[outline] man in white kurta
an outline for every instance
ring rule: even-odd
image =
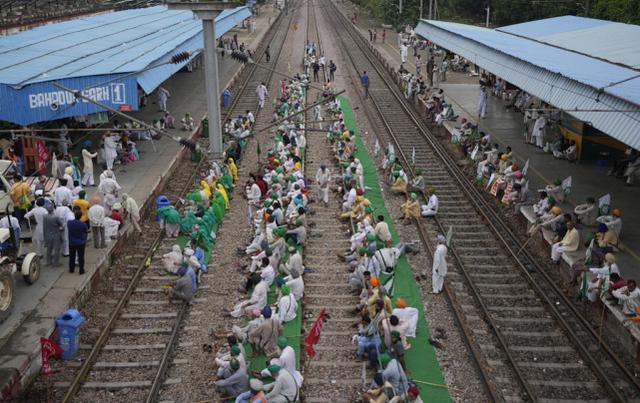
[[[159,87],[157,91],[158,98],[158,102],[160,111],[166,112],[167,110],[167,101],[168,99],[171,95],[169,91],[162,87]]]
[[[424,217],[431,217],[436,215],[438,210],[439,201],[438,197],[434,194],[434,189],[430,188],[427,192],[429,194],[429,198],[427,204],[421,206],[421,215]]]
[[[483,119],[486,118],[487,112],[487,92],[486,87],[482,86],[481,89],[478,100],[478,116]]]
[[[321,164],[321,165],[317,172],[315,177],[318,187],[318,198],[323,200],[325,206],[328,206],[329,196],[329,186],[331,179],[331,171],[327,168],[325,164]]]
[[[400,47],[401,61],[402,63],[406,63],[407,59],[407,54],[408,50],[407,45],[403,43]]]
[[[282,295],[278,302],[277,313],[277,317],[280,321],[282,323],[290,322],[296,318],[297,310],[297,302],[295,296],[291,292],[288,286],[285,283],[281,288]]]
[[[277,344],[281,351],[279,357],[273,358],[270,362],[271,365],[277,365],[286,370],[293,376],[298,387],[302,387],[303,377],[296,367],[295,351],[292,347],[288,345],[287,338],[281,335],[277,340]],[[269,377],[272,375],[268,368],[266,368],[260,372],[262,377]]]
[[[93,158],[96,158],[98,154],[96,153],[92,153],[86,149],[82,149],[83,165],[83,169],[82,186],[94,186],[95,184],[94,179],[94,175]]]
[[[71,200],[64,199],[61,205],[59,205],[55,208],[54,213],[61,221],[65,223],[62,234],[62,244],[61,249],[64,256],[69,256],[69,242],[67,222],[75,218],[73,212],[69,209],[68,205]]]
[[[446,238],[442,235],[438,235],[437,240],[438,244],[434,253],[433,259],[432,274],[432,289],[434,294],[439,294],[442,290],[447,272],[447,264],[446,260],[447,248],[445,244]]]
[[[140,218],[140,210],[138,205],[136,201],[126,193],[122,195],[122,207],[123,205],[125,219],[130,221],[138,233],[143,233],[139,224]]]
[[[268,285],[265,281],[260,281],[254,288],[251,295],[250,299],[242,301],[234,306],[233,310],[229,313],[232,317],[237,318],[241,317],[244,312],[250,312],[255,309],[261,309],[267,305],[267,301]]]
[[[264,390],[268,392],[266,396],[267,402],[272,403],[288,403],[297,401],[298,397],[298,387],[293,374],[278,365],[269,365],[269,371],[275,379],[275,382],[264,386]]]
[[[44,199],[38,199],[36,202],[36,207],[29,211],[25,216],[26,219],[34,218],[36,222],[36,226],[33,232],[33,239],[36,248],[36,252],[39,257],[44,257],[44,239],[43,222],[44,216],[48,214],[47,210],[44,207]]]
[[[292,271],[290,276],[285,277],[286,284],[289,288],[291,290],[291,294],[298,300],[302,298],[304,294],[304,282],[302,277],[300,273],[296,271]]]
[[[264,108],[265,101],[267,96],[268,96],[268,91],[266,86],[263,81],[256,89],[256,94],[258,99],[259,107],[260,109]]]
[[[101,179],[100,183],[98,187],[99,191],[103,193],[105,206],[110,208],[116,203],[117,199],[117,192],[122,189],[116,180],[110,177],[105,177],[107,178]]]
[[[541,113],[537,119],[536,119],[532,133],[533,140],[535,141],[535,145],[540,148],[544,147],[544,139],[546,123],[546,117]]]
[[[117,157],[118,138],[110,133],[107,133],[104,138],[104,156],[107,167],[108,170],[112,170],[114,162]]]

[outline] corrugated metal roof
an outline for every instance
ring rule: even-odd
[[[164,5],[146,8],[129,10],[93,16],[41,27],[13,35],[0,38],[0,83],[21,86],[27,84],[65,78],[130,72],[141,70],[155,61],[176,50],[196,36],[202,37],[202,24],[191,11],[168,10]],[[222,21],[235,21],[233,25],[225,29],[216,27],[217,34],[221,35],[238,22],[250,15],[249,9],[244,7],[223,11],[216,19],[216,24]]]
[[[491,29],[456,23],[440,21],[423,21],[419,22],[419,26],[430,25],[472,40],[516,58],[530,63],[597,89],[606,87],[605,92],[636,104],[640,106],[640,78],[637,71],[579,54]],[[619,82],[619,84],[611,86],[609,85]]]
[[[430,40],[439,45],[470,60],[479,66],[503,78],[514,85],[556,107],[564,110],[579,119],[588,123],[605,133],[635,148],[640,149],[640,113],[638,109],[640,98],[640,80],[636,79],[613,87],[600,94],[597,89],[611,82],[635,76],[637,72],[584,56],[489,29],[446,22],[421,20],[416,28],[417,34]],[[588,110],[611,110],[611,112],[597,112]]]
[[[497,29],[500,31],[536,40],[555,46],[636,69],[640,69],[640,26],[574,16],[562,16],[542,20],[534,21],[504,27]]]

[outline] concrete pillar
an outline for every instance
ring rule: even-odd
[[[220,103],[219,99],[220,95],[217,58],[215,32],[215,17],[210,19],[202,19],[203,26],[204,44],[205,87],[206,91],[208,115],[208,125],[210,145],[209,150],[209,156],[212,161],[220,159],[222,155],[222,139]]]

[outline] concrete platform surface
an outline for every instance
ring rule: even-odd
[[[606,175],[610,167],[600,167],[591,162],[577,163],[572,164],[564,160],[559,160],[531,145],[524,144],[523,137],[524,128],[523,115],[519,112],[505,110],[502,101],[491,94],[488,99],[488,117],[479,122],[480,130],[490,134],[493,141],[499,143],[502,150],[508,145],[512,147],[516,161],[522,167],[528,158],[530,162],[529,176],[531,189],[540,189],[557,179],[563,179],[572,175],[572,191],[561,207],[568,212],[573,212],[575,206],[583,203],[587,197],[599,197],[610,192],[612,201],[612,208],[620,208],[623,213],[623,227],[621,239],[625,250],[617,254],[617,262],[624,278],[638,278],[637,268],[640,263],[640,228],[634,224],[640,220],[640,210],[634,205],[640,196],[640,186],[626,187],[623,181]],[[452,103],[457,114],[477,122],[477,103],[479,91],[478,77],[470,77],[467,73],[447,72],[447,81],[441,83],[440,88],[444,89],[446,100]],[[369,28],[378,30],[378,40],[373,44],[392,65],[400,66],[401,61],[398,43],[398,35],[392,30],[386,29],[386,43],[381,42],[382,23],[369,15],[351,2],[344,1],[337,3],[347,15],[351,17],[355,11],[358,16],[357,26],[367,38]],[[404,65],[407,70],[415,73],[413,52],[410,48],[407,61]],[[423,61],[427,60],[425,51],[419,51]]]
[[[11,317],[0,325],[0,401],[5,401],[18,395],[27,381],[40,371],[40,337],[50,337],[55,329],[55,318],[70,307],[75,306],[78,297],[89,293],[92,287],[99,279],[99,272],[107,266],[111,255],[117,248],[118,242],[127,241],[125,232],[118,240],[109,242],[106,249],[95,250],[90,241],[86,251],[85,264],[86,275],[68,274],[66,258],[62,259],[60,268],[42,267],[42,275],[36,284],[29,286],[20,278],[16,277],[16,305]],[[114,171],[123,193],[127,193],[137,201],[141,208],[155,208],[154,194],[179,160],[181,146],[167,137],[153,142],[137,142],[140,153],[140,160],[126,166],[116,165]],[[167,107],[178,121],[187,111],[197,119],[206,116],[206,99],[204,85],[204,72],[201,67],[191,73],[183,71],[177,73],[162,85],[171,93]],[[252,33],[237,27],[230,31],[226,36],[238,35],[239,42],[244,42],[249,49],[254,49],[261,40],[278,13],[271,5],[263,6],[256,19],[257,30]],[[242,66],[228,57],[218,57],[221,87],[230,83]],[[146,108],[131,115],[150,123],[154,119],[160,119],[163,115],[155,104],[156,98],[152,95]],[[195,134],[197,130],[190,134],[174,128],[172,134],[183,137]],[[89,197],[97,193],[97,187],[87,187]],[[96,181],[102,169],[94,164]],[[75,155],[81,153],[80,148],[71,152]]]

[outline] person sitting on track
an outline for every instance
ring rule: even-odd
[[[177,272],[179,279],[175,282],[174,286],[170,290],[170,296],[182,300],[187,303],[191,303],[193,299],[194,295],[194,290],[192,286],[191,278],[187,274],[187,268],[183,266],[179,268]]]

